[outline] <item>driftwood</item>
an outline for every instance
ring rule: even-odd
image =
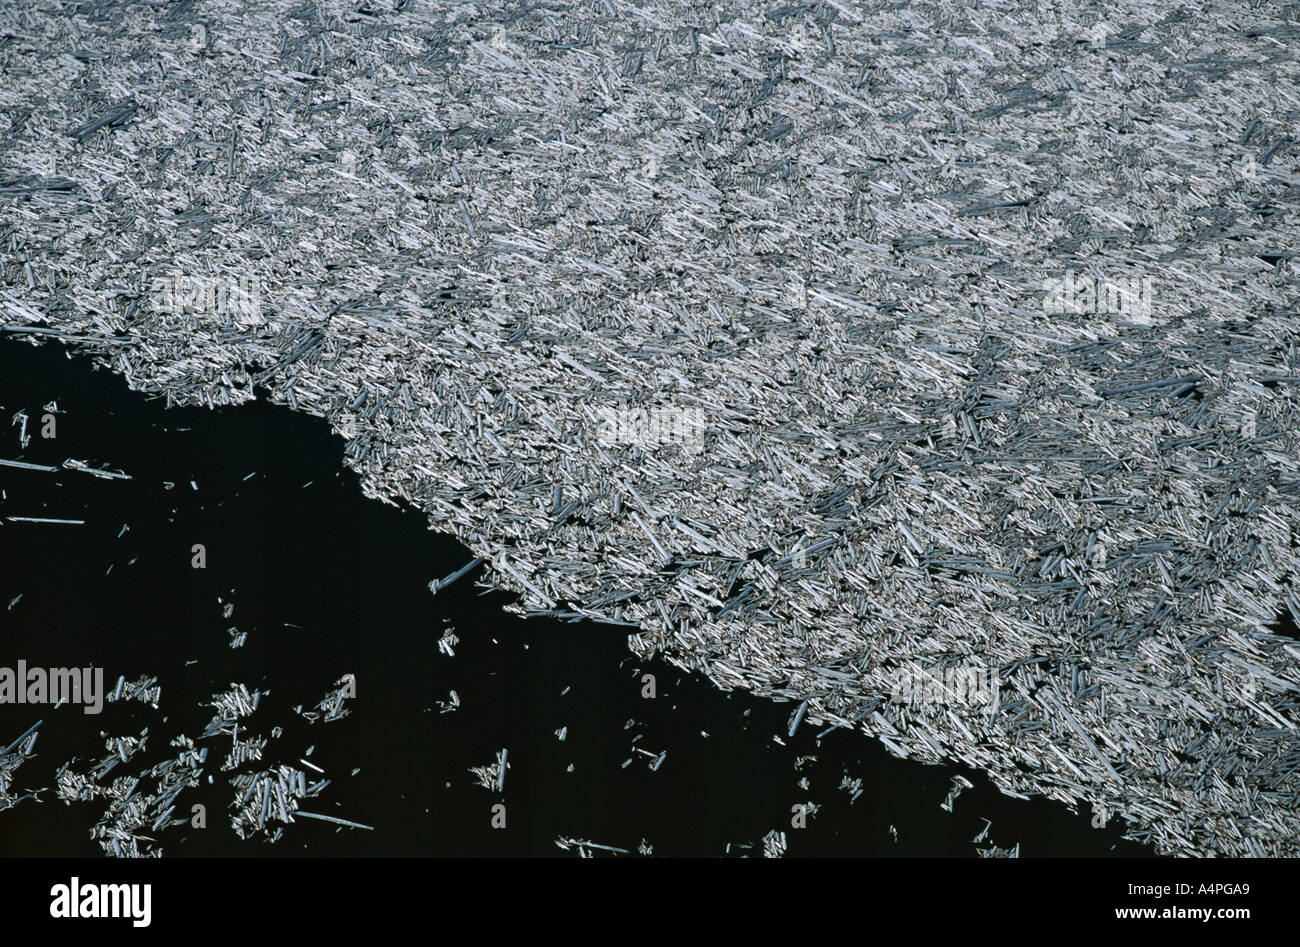
[[[422,3],[407,11],[373,0],[364,14],[341,2],[209,5],[197,33],[181,8],[102,4],[58,16],[29,3],[4,12],[6,83],[0,89],[0,333],[76,346],[172,404],[240,404],[258,393],[333,423],[370,496],[419,505],[437,529],[457,535],[526,612],[632,626],[631,649],[800,707],[790,726],[857,726],[900,754],[980,767],[1004,790],[1114,811],[1162,853],[1300,855],[1299,648],[1269,628],[1284,609],[1296,614],[1297,424],[1297,28],[1280,5],[1237,6],[1231,18],[1163,3],[637,3],[609,0],[576,6]],[[993,702],[950,693],[954,668],[997,682]]]

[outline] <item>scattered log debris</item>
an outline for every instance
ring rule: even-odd
[[[1108,6],[1017,0],[962,8],[939,2],[799,5],[764,11],[746,3],[608,0],[555,13],[546,5],[385,11],[382,29],[324,11],[290,35],[271,29],[257,4],[221,10],[222,44],[193,52],[160,33],[140,40],[163,68],[142,70],[124,49],[137,7],[98,6],[95,20],[68,30],[56,10],[26,10],[23,29],[44,39],[8,48],[0,141],[0,334],[76,347],[171,404],[242,405],[256,392],[332,423],[369,496],[417,506],[466,545],[522,613],[627,626],[631,650],[798,707],[789,724],[859,728],[899,755],[980,768],[1006,793],[1107,808],[1163,854],[1300,855],[1300,650],[1270,628],[1285,608],[1300,618],[1300,467],[1294,26],[1281,5],[1238,6],[1225,33],[1214,10],[1131,5],[1120,24]],[[182,291],[168,306],[153,287],[258,286],[257,319]],[[44,68],[96,43],[113,52],[82,64],[100,92],[47,83]],[[1151,306],[1135,314],[1106,286],[1151,279]],[[79,524],[79,520],[6,515],[4,523]]]

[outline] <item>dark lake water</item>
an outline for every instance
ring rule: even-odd
[[[0,666],[102,666],[107,684],[151,674],[163,685],[158,710],[140,703],[112,703],[97,717],[70,706],[0,705],[0,749],[44,717],[35,753],[14,775],[17,794],[52,785],[58,766],[104,756],[104,736],[150,735],[147,749],[124,768],[133,773],[173,755],[166,742],[183,733],[196,740],[213,712],[204,703],[234,682],[269,691],[245,726],[269,739],[262,762],[241,765],[241,772],[308,757],[334,782],[302,808],[373,826],[371,832],[298,819],[279,842],[241,841],[229,827],[230,773],[218,770],[231,738],[213,737],[207,770],[214,780],[181,794],[179,805],[207,807],[208,828],[174,827],[157,835],[167,856],[564,855],[554,841],[563,835],[636,851],[643,838],[659,856],[755,855],[769,829],[785,830],[789,856],[976,856],[973,838],[991,821],[988,841],[1027,856],[1149,854],[1148,848],[1121,840],[1122,824],[1093,829],[1090,816],[1041,799],[1022,801],[999,794],[978,772],[900,760],[860,733],[804,727],[786,736],[791,706],[726,692],[660,663],[642,665],[626,650],[625,629],[515,617],[500,610],[508,598],[479,586],[482,567],[434,597],[426,586],[472,558],[460,544],[429,529],[425,515],[365,499],[326,423],[261,401],[234,409],[168,409],[61,347],[0,339],[0,458],[60,466],[68,457],[130,473],[130,481],[0,468],[0,515],[84,519],[85,525],[0,524]],[[48,788],[0,816],[0,855],[100,855],[89,833],[104,804],[61,802]],[[340,722],[308,724],[293,708],[314,706],[343,674],[355,674],[357,696]],[[503,747],[510,763],[503,794],[478,786],[468,768],[489,764]],[[974,782],[949,813],[939,809],[957,772]],[[791,828],[791,806],[810,801],[822,807],[802,830]],[[40,419],[49,401],[58,401],[56,438],[40,437]],[[9,419],[21,408],[31,417],[26,451]],[[453,657],[440,653],[436,642],[449,626],[460,639]],[[657,677],[658,698],[642,699],[641,675]],[[840,785],[845,776],[862,780],[856,803]],[[207,568],[190,566],[195,543],[206,547]],[[506,828],[492,828],[492,807],[506,805]],[[656,771],[636,748],[667,756]],[[453,689],[462,701],[457,711],[439,712]],[[248,635],[242,648],[230,648],[232,625]],[[235,606],[228,619],[218,598]]]

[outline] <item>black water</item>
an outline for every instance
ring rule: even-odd
[[[482,567],[435,597],[426,586],[472,558],[458,543],[428,530],[424,515],[365,499],[325,423],[261,401],[233,409],[167,409],[62,348],[0,339],[0,458],[60,466],[69,457],[131,473],[132,481],[105,481],[77,472],[29,472],[0,467],[0,514],[85,519],[85,525],[0,524],[0,666],[103,666],[107,683],[155,674],[163,686],[160,706],[109,703],[98,717],[70,707],[0,705],[0,748],[44,717],[35,755],[16,772],[17,793],[50,786],[60,764],[103,757],[103,738],[149,732],[148,750],[108,777],[137,772],[171,755],[165,743],[181,733],[196,739],[213,712],[203,703],[235,681],[271,692],[242,727],[266,737],[280,725],[256,769],[309,756],[335,782],[301,807],[375,827],[369,832],[298,820],[277,844],[236,838],[227,815],[233,792],[219,768],[230,738],[206,740],[213,782],[181,794],[179,809],[206,805],[208,828],[177,827],[159,834],[166,855],[563,855],[553,842],[562,835],[634,850],[644,838],[657,856],[758,855],[768,830],[785,830],[789,856],[835,855],[975,856],[972,840],[990,819],[989,841],[1027,856],[1149,854],[1149,849],[1121,840],[1122,824],[1093,829],[1090,816],[1041,799],[1023,801],[1000,795],[980,773],[896,759],[860,733],[836,731],[819,740],[808,724],[786,737],[791,705],[721,692],[662,663],[641,666],[626,649],[623,628],[514,618],[500,609],[509,598],[481,587]],[[49,789],[0,815],[0,855],[100,855],[89,833],[104,804],[60,802]],[[314,706],[343,674],[356,675],[357,696],[343,721],[309,725],[293,708]],[[502,795],[476,785],[468,767],[490,764],[503,746],[511,763]],[[958,771],[973,782],[950,814],[938,808]],[[792,806],[811,800],[822,807],[803,830],[791,828]],[[26,408],[32,441],[23,451],[9,416]],[[56,437],[40,437],[43,404],[58,402]],[[453,658],[438,652],[436,641],[450,624],[460,639]],[[862,779],[864,792],[854,804],[838,785],[845,774]],[[641,675],[656,674],[659,697],[643,700]],[[657,772],[634,747],[668,755]],[[455,713],[438,712],[453,688],[463,701]],[[206,546],[207,568],[191,567],[195,543]],[[506,805],[506,828],[490,825],[495,803]],[[244,647],[230,648],[230,626],[248,634]],[[235,605],[227,620],[217,597]]]

